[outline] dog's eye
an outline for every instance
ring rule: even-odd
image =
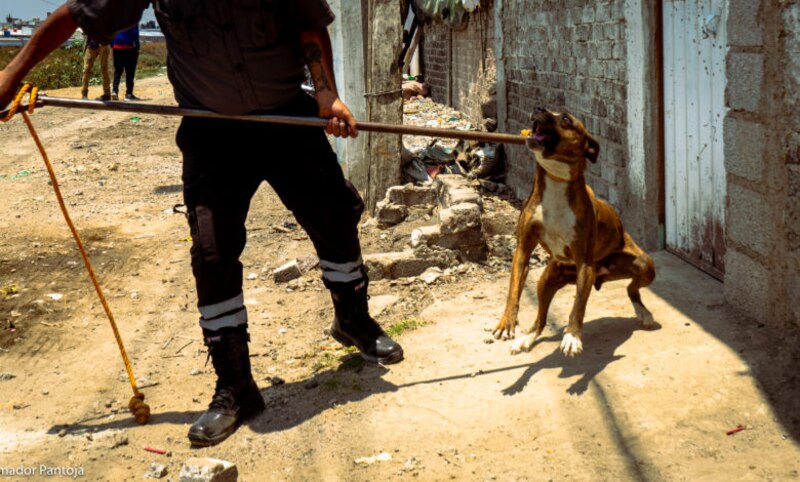
[[[572,124],[572,120],[571,119],[568,115],[564,114],[563,116],[562,114],[561,120],[567,124],[570,125]]]

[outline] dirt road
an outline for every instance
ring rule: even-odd
[[[0,469],[35,467],[35,476],[10,476],[8,480],[62,480],[38,474],[39,466],[80,468],[86,480],[141,480],[151,462],[165,463],[174,482],[183,461],[192,456],[218,457],[236,463],[242,480],[622,480],[800,480],[800,347],[794,340],[738,319],[723,310],[722,285],[665,253],[655,253],[658,281],[642,295],[660,327],[645,332],[636,322],[622,283],[611,283],[592,295],[586,318],[583,356],[567,360],[557,349],[573,296],[567,289],[555,298],[546,335],[528,354],[509,355],[509,344],[492,340],[486,330],[495,325],[503,306],[509,272],[472,264],[452,272],[435,283],[379,281],[372,284],[372,309],[387,326],[421,326],[398,335],[408,356],[403,363],[386,368],[365,365],[322,333],[332,318],[330,301],[315,272],[288,286],[274,284],[268,273],[288,259],[314,252],[301,231],[280,232],[272,228],[293,220],[267,185],[257,194],[248,224],[250,241],[244,254],[246,302],[251,316],[253,365],[269,409],[220,446],[193,451],[185,438],[189,425],[204,409],[213,391],[213,374],[199,339],[185,219],[171,210],[180,200],[180,155],[173,142],[177,119],[48,109],[33,114],[58,171],[64,194],[109,298],[153,413],[150,424],[137,427],[124,407],[131,394],[111,332],[57,206],[40,159],[20,119],[0,127],[0,289],[13,287],[0,296],[0,370],[15,377],[0,381]],[[152,102],[171,103],[171,92],[164,76],[139,82],[137,94]],[[400,240],[392,230],[369,229],[363,232],[366,251]],[[521,320],[525,327],[534,320],[536,273],[531,273],[522,305]],[[145,452],[145,445],[169,450],[169,456]],[[745,430],[728,436],[726,431],[741,424]],[[75,89],[51,94],[77,97]]]

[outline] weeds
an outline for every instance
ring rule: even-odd
[[[387,334],[391,337],[398,337],[405,332],[412,331],[428,324],[428,322],[420,319],[412,318],[408,318],[393,324],[386,330]]]
[[[82,40],[75,40],[66,47],[55,50],[32,70],[23,80],[44,89],[56,89],[81,85],[83,64],[84,44]],[[137,79],[150,77],[161,73],[166,65],[166,45],[162,42],[142,43],[137,71]],[[15,57],[21,48],[15,47],[0,48],[0,66],[4,67]],[[98,59],[93,70],[93,76],[90,80],[90,85],[99,85],[101,81]],[[113,60],[109,59],[110,69],[113,69]]]

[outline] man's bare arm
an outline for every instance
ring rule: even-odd
[[[326,129],[328,133],[343,137],[357,137],[357,121],[345,104],[339,98],[333,71],[333,58],[330,38],[326,29],[301,32],[301,43],[305,60],[313,79],[316,92],[316,97],[320,107],[320,116],[331,119]]]
[[[77,24],[69,12],[66,5],[62,5],[44,21],[40,27],[17,55],[0,73],[0,106],[5,106],[13,99],[18,85],[33,67],[46,57],[50,53],[70,38],[77,28]]]

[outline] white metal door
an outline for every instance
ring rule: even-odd
[[[724,272],[724,216],[726,189],[726,177],[723,154],[723,123],[725,115],[724,92],[726,84],[725,72],[727,5],[729,0],[663,0],[664,132],[665,149],[666,241],[667,248],[720,278]]]

